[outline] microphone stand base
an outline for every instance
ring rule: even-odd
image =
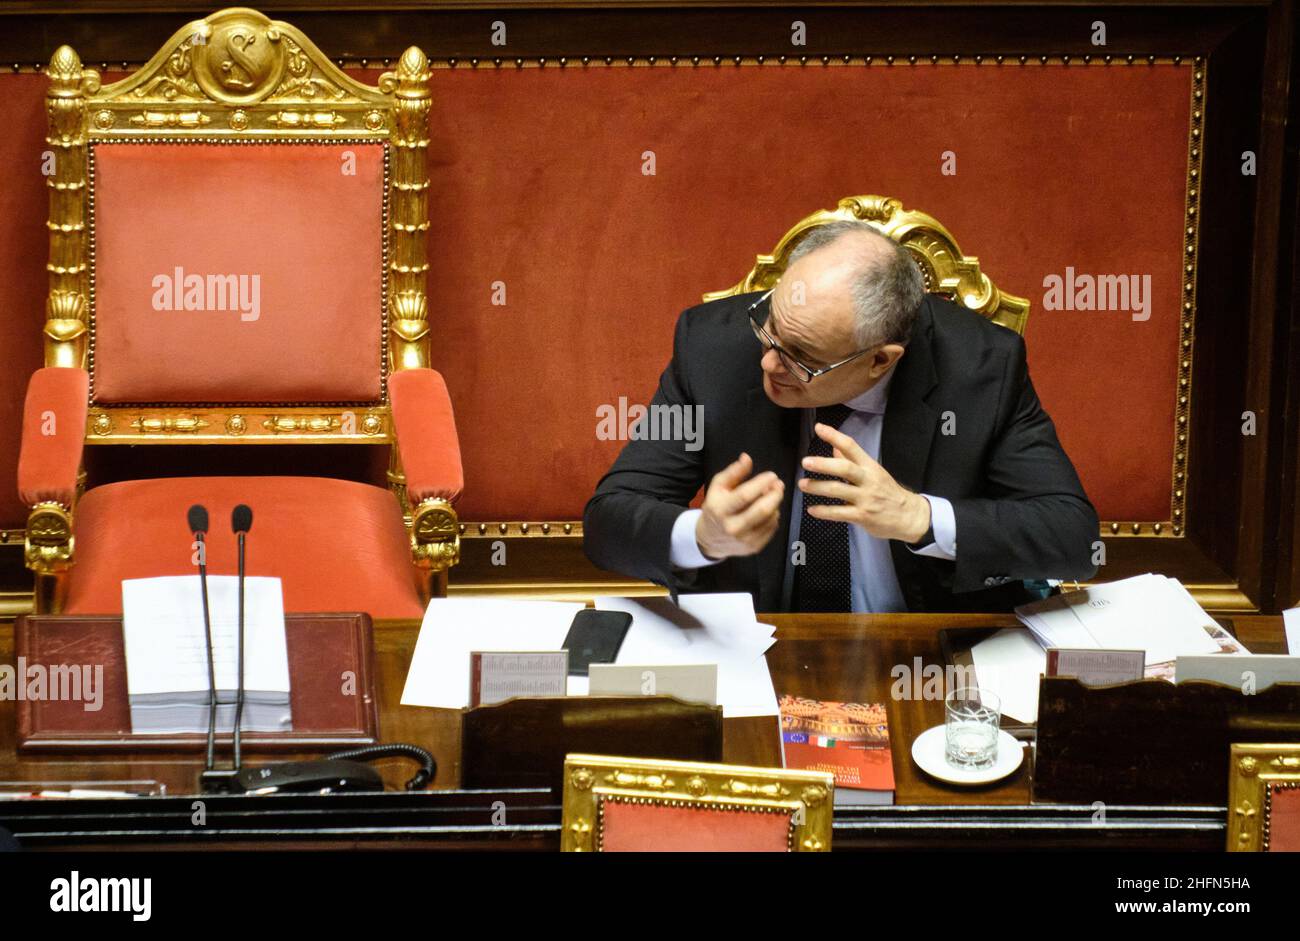
[[[240,772],[235,769],[210,769],[202,772],[200,779],[200,789],[203,794],[241,794],[245,792],[245,787],[239,778]]]

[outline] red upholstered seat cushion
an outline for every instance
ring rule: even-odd
[[[365,611],[377,618],[418,618],[423,610],[399,505],[391,492],[368,484],[313,477],[195,477],[135,480],[109,484],[87,491],[78,505],[75,521],[75,555],[64,612],[71,614],[120,614],[122,579],[197,573],[185,514],[191,505],[202,502],[211,514],[207,556],[209,574],[237,573],[236,541],[230,527],[230,511],[240,502],[252,507],[254,518],[246,549],[246,574],[281,577],[286,612]]]
[[[1278,784],[1270,784],[1270,840],[1269,851],[1274,852],[1300,852],[1300,788],[1279,786]]]
[[[739,811],[713,807],[680,807],[650,804],[630,803],[606,799],[601,804],[602,821],[601,847],[604,852],[788,852],[789,814]]]

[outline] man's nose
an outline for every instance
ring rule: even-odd
[[[764,353],[760,362],[761,368],[766,372],[770,374],[775,375],[785,371],[784,365],[775,349],[769,347]]]

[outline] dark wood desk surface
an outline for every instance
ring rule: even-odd
[[[1024,807],[1030,804],[1030,762],[1008,779],[986,788],[957,788],[928,778],[910,761],[910,744],[922,731],[943,721],[942,701],[891,698],[892,670],[896,665],[942,664],[937,631],[953,627],[1016,626],[1015,618],[1005,615],[773,615],[760,618],[777,626],[777,642],[767,655],[776,691],[830,700],[888,703],[896,780],[896,804],[929,808],[986,806]],[[412,742],[432,750],[439,764],[435,788],[456,788],[460,779],[458,711],[401,706],[399,701],[418,632],[417,622],[379,622],[375,631],[377,686],[382,741]],[[92,781],[155,779],[165,784],[169,795],[194,794],[202,755],[84,757],[16,755],[15,702],[0,702],[0,781]],[[733,763],[776,767],[780,760],[776,718],[728,719],[725,724],[724,760]],[[1234,617],[1232,624],[1240,640],[1255,653],[1286,652],[1280,617]],[[388,786],[395,789],[414,771],[411,763],[395,759],[379,763]],[[15,663],[11,626],[0,627],[0,663]],[[287,758],[252,755],[247,760]]]

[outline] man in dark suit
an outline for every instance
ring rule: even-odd
[[[1003,610],[1029,599],[1024,581],[1090,578],[1099,521],[1028,377],[1024,342],[1017,334],[925,291],[919,270],[905,249],[862,222],[838,222],[816,228],[796,246],[784,275],[772,292],[731,297],[688,309],[678,320],[672,357],[646,416],[689,409],[703,418],[702,440],[686,441],[635,432],[585,508],[584,545],[589,558],[600,567],[656,582],[674,591],[749,591],[759,611]],[[703,505],[692,511],[687,505],[706,484]]]

